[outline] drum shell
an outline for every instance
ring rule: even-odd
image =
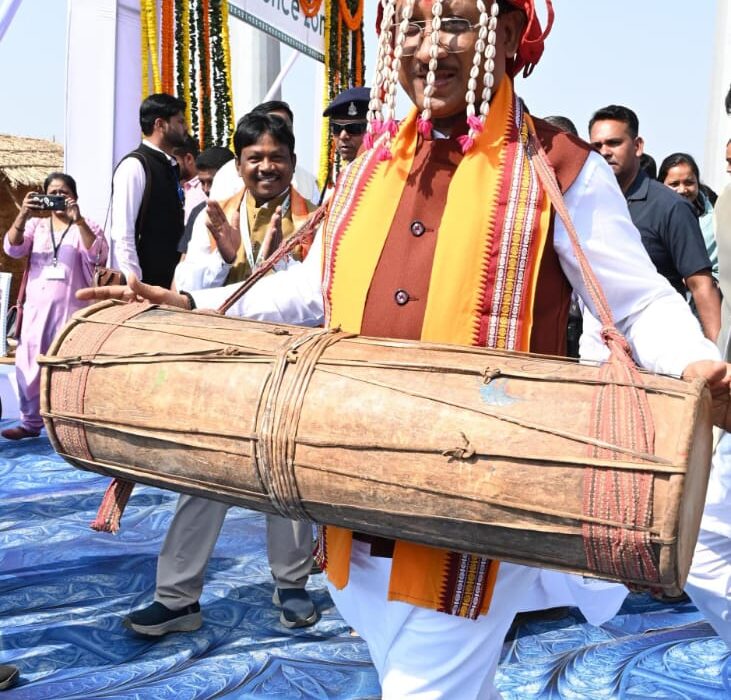
[[[312,520],[512,561],[591,575],[582,540],[582,500],[586,470],[597,465],[587,458],[587,444],[566,435],[591,436],[590,414],[599,368],[541,356],[452,346],[347,337],[326,348],[307,385],[293,438],[296,445],[293,471],[303,507]],[[43,370],[42,408],[53,447],[76,467],[269,512],[276,511],[253,454],[260,437],[262,403],[276,358],[313,330],[167,309],[104,302],[79,312],[56,339]],[[664,464],[641,464],[629,454],[616,463],[602,462],[607,468],[640,469],[653,474],[652,540],[660,571],[661,587],[671,593],[681,589],[688,572],[702,512],[711,454],[710,398],[704,384],[642,374],[655,424],[655,454]],[[294,362],[285,369],[283,392],[295,392]],[[72,362],[79,356],[96,358],[91,366]]]

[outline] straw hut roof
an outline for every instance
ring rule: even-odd
[[[38,186],[42,184],[49,172],[63,170],[63,147],[59,144],[48,140],[0,134],[0,174],[6,178],[11,188]]]

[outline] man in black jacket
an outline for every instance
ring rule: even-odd
[[[148,96],[140,105],[140,125],[143,135],[142,143],[120,161],[113,176],[110,229],[111,265],[127,274],[133,273],[147,282],[169,288],[172,282],[173,273],[179,259],[178,244],[183,232],[183,192],[179,179],[178,164],[172,153],[175,148],[184,144],[187,132],[185,116],[185,102],[167,94],[161,93]]]

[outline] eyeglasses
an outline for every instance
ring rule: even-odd
[[[469,50],[473,45],[470,35],[481,25],[471,23],[468,19],[457,17],[442,18],[438,36],[438,42],[448,53],[460,53]],[[404,43],[402,48],[404,56],[412,56],[417,52],[423,41],[425,36],[432,34],[431,21],[413,21],[408,24],[405,33]],[[393,23],[390,28],[394,37],[398,36],[400,23]]]
[[[332,122],[331,125],[331,131],[334,136],[339,136],[344,129],[348,135],[352,136],[365,134],[367,127],[367,122],[353,122],[344,124]]]

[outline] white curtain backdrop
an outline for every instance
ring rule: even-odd
[[[6,31],[10,25],[17,10],[21,4],[21,0],[0,0],[0,39],[1,41]]]

